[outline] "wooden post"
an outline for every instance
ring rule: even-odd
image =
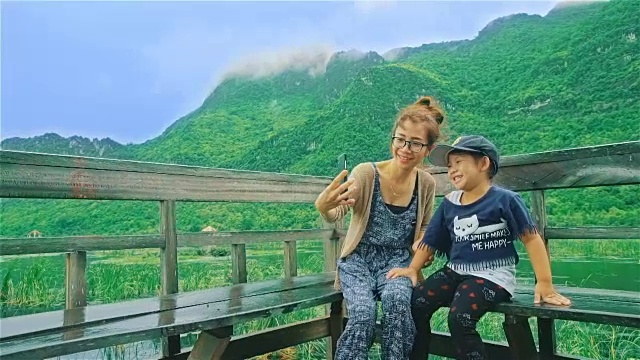
[[[343,301],[341,300],[325,306],[325,313],[330,315],[330,337],[326,343],[327,349],[326,354],[326,358],[330,360],[335,358],[335,354],[337,342],[343,330],[343,318],[345,312],[343,308]],[[323,228],[330,228],[334,230],[332,235],[324,241],[324,268],[325,272],[336,271],[337,265],[337,261],[339,257],[341,240],[335,230],[340,229],[344,227],[344,219],[332,224],[323,221]]]
[[[87,302],[87,285],[86,272],[87,256],[86,251],[77,251],[66,254],[66,273],[65,280],[66,300],[65,309],[71,309],[86,306]]]
[[[160,202],[161,224],[161,233],[164,237],[165,243],[161,250],[161,291],[162,295],[174,294],[178,292],[177,246],[176,204],[174,200],[164,200]],[[180,336],[172,336],[162,339],[163,351],[163,355],[166,357],[180,353],[181,349],[180,340]]]
[[[223,328],[201,331],[188,357],[188,360],[217,360],[221,359],[226,349],[230,342],[233,331],[233,327],[229,326]]]
[[[284,265],[285,277],[292,277],[297,276],[297,247],[295,239],[294,241],[284,241]]]
[[[556,352],[556,344],[554,320],[546,318],[537,318],[540,359],[551,359],[555,358]],[[546,251],[550,261],[551,261],[548,241],[545,231],[548,225],[547,220],[545,194],[541,189],[537,191],[532,191],[531,200],[532,216],[537,225],[540,234],[545,244]]]
[[[531,330],[528,322],[528,318],[523,316],[505,315],[505,319],[503,325],[504,330],[507,340],[512,359],[525,360],[538,360],[536,347]]]
[[[232,251],[231,255],[232,261],[232,280],[234,284],[243,283],[247,282],[246,254],[246,249],[245,244],[232,244]]]

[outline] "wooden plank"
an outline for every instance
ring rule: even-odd
[[[305,287],[282,292],[282,291],[256,296],[238,298],[220,302],[210,303],[131,318],[83,328],[84,337],[63,341],[64,330],[47,333],[31,337],[27,340],[22,339],[0,342],[0,351],[4,359],[39,358],[47,358],[121,344],[180,334],[198,330],[219,328],[236,324],[260,317],[267,317],[290,312],[336,301],[342,298],[342,294],[333,289],[333,283]],[[162,313],[171,312],[170,317]]]
[[[344,221],[342,220],[334,223],[330,223],[319,217],[323,224],[323,228],[332,230],[332,235],[323,242],[324,264],[324,272],[332,272],[336,271],[338,258],[340,253],[340,237],[338,230],[344,227]],[[325,340],[326,346],[326,359],[329,360],[333,359],[335,355],[338,337],[342,333],[343,325],[341,321],[337,322],[346,314],[346,310],[341,307],[339,310],[335,308],[335,304],[327,304],[325,307],[325,314],[329,315],[332,320],[331,328],[332,336]]]
[[[329,317],[330,321],[330,336],[329,340],[331,346],[327,348],[327,356],[331,356],[332,359],[335,358],[337,347],[337,343],[344,330],[344,321],[343,302],[345,302],[341,299],[338,301],[332,302],[330,305],[330,313]]]
[[[534,305],[532,294],[517,294],[512,303],[503,303],[496,306],[496,310],[509,315],[546,318],[615,325],[640,328],[640,301],[631,302],[598,300],[586,297],[582,298],[572,297],[572,305],[569,307],[565,307],[549,305]]]
[[[56,237],[26,238],[10,238],[0,239],[0,256],[32,254],[57,253],[81,251],[116,250],[128,249],[159,248],[164,244],[164,239],[158,235],[127,235],[123,236],[78,236]]]
[[[65,296],[65,308],[70,309],[87,306],[87,280],[86,276],[87,254],[83,251],[79,251],[66,254]]]
[[[299,229],[297,230],[259,231],[218,232],[183,233],[178,235],[178,243],[179,247],[196,247],[216,245],[243,244],[269,242],[292,241],[317,240],[327,239],[332,235],[332,231],[328,229]]]
[[[275,327],[238,336],[232,338],[230,343],[222,357],[223,360],[247,359],[260,355],[265,354],[325,337],[329,335],[329,321],[328,317],[321,317],[321,318],[298,322],[290,324]],[[189,357],[189,352],[185,352],[175,356],[161,359],[162,360],[185,360]]]
[[[640,141],[632,141],[623,143],[529,154],[513,156],[506,156],[501,159],[500,170],[494,179],[494,183],[515,191],[522,191],[600,186],[640,184]],[[448,179],[446,168],[434,167],[429,169],[436,181],[436,194],[441,196],[455,189]]]
[[[570,297],[574,297],[579,299],[586,298],[594,300],[629,302],[635,303],[634,302],[640,303],[640,293],[632,291],[614,290],[591,288],[568,287],[564,286],[554,286],[560,293],[565,294]],[[515,290],[516,295],[533,296],[533,288],[530,286],[517,286]]]
[[[188,357],[188,360],[220,360],[225,352],[230,342],[233,331],[233,327],[229,326],[219,329],[203,330],[199,335],[193,348]]]
[[[76,251],[94,251],[132,249],[157,248],[163,247],[165,243],[164,237],[160,235],[117,235],[115,236],[79,236],[57,237],[27,238],[23,237],[17,238],[8,238],[0,239],[0,256],[15,255],[71,252]],[[220,232],[214,233],[205,232],[191,233],[178,233],[178,247],[200,247],[216,245],[242,244],[268,242],[320,240],[328,239],[334,232],[329,229],[301,229],[297,230],[255,231]]]
[[[165,243],[161,250],[161,294],[165,295],[177,293],[179,289],[178,278],[177,249],[177,235],[176,212],[176,205],[174,200],[165,200],[160,203],[161,227],[161,233],[164,237]],[[181,348],[179,335],[162,338],[162,351],[164,356],[180,353]]]
[[[223,360],[244,359],[264,354],[288,347],[297,345],[328,336],[329,330],[328,319],[324,317],[322,318],[285,325],[257,332],[234,339],[230,345],[227,351],[222,358]]]
[[[31,165],[40,166],[100,170],[123,172],[133,172],[157,174],[199,176],[232,180],[251,180],[255,179],[267,181],[308,183],[322,185],[326,187],[333,178],[325,177],[268,172],[214,168],[174,164],[112,159],[52,154],[6,150],[0,150],[0,164]]]
[[[544,318],[536,318],[537,323],[539,344],[539,352],[540,360],[554,360],[556,353],[556,335],[554,323],[554,319]]]
[[[297,254],[296,241],[284,241],[284,265],[285,277],[297,276],[297,270],[298,266],[297,261]]]
[[[232,279],[234,284],[243,283],[247,282],[246,254],[246,246],[243,244],[232,244],[231,258],[232,260]]]
[[[530,360],[538,360],[537,351],[531,330],[526,316],[519,316],[510,314],[506,314],[503,327],[511,353],[511,358],[515,359]]]
[[[599,240],[606,239],[640,239],[640,227],[582,227],[576,228],[554,227],[549,227],[545,229],[546,236],[550,239],[595,239]]]
[[[547,225],[546,204],[544,191],[539,190],[531,192],[531,213],[532,217],[545,244],[546,249],[548,254],[549,251],[548,246],[548,240],[545,233],[546,231]]]
[[[241,294],[245,297],[258,296],[278,291],[284,291],[322,284],[332,284],[336,273],[322,273],[283,279],[278,279],[182,293],[171,294],[163,296],[132,300],[108,304],[92,305],[87,307],[68,310],[62,310],[3,318],[0,339],[1,343],[8,340],[22,339],[51,331],[63,330],[67,331],[75,325],[87,326],[117,320],[122,320],[137,316],[159,313],[169,309],[178,309],[228,300]]]
[[[18,154],[14,152],[9,156],[3,151],[0,160],[2,164],[0,183],[0,198],[59,198],[117,200],[171,200],[194,201],[273,202],[304,202],[311,203],[330,181],[329,179],[298,175],[271,174],[254,172],[241,172],[201,168],[183,172],[177,172],[178,165],[164,165],[172,170],[161,172],[145,172],[144,164],[138,164],[141,168],[126,166],[127,170],[96,169],[84,158],[78,158],[76,163],[67,159],[63,162],[68,166],[53,166],[46,161],[60,162],[60,156],[50,156],[39,154]],[[40,163],[35,165],[29,163]]]

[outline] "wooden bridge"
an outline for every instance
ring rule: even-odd
[[[1,178],[0,198],[131,200],[156,201],[160,203],[161,231],[158,235],[83,236],[1,239],[1,256],[52,253],[66,253],[66,308],[62,310],[0,319],[0,355],[4,359],[41,359],[149,339],[163,339],[163,359],[243,359],[317,339],[327,338],[327,357],[331,357],[337,340],[348,317],[343,311],[341,293],[333,289],[334,272],[341,240],[346,233],[345,224],[327,225],[323,228],[306,230],[178,233],[176,223],[176,202],[247,202],[312,203],[331,178],[244,171],[8,151],[0,151]],[[593,227],[585,228],[548,227],[545,209],[545,190],[586,187],[640,184],[640,141],[505,157],[495,182],[511,190],[531,192],[532,212],[546,242],[555,239],[640,239],[640,227],[626,228]],[[572,298],[573,305],[567,308],[533,304],[532,289],[518,288],[514,301],[500,305],[496,312],[503,313],[507,344],[486,342],[493,359],[577,359],[573,356],[556,354],[554,319],[560,319],[640,328],[640,293],[580,288],[561,288],[562,292]],[[161,278],[161,296],[100,305],[87,305],[87,251],[160,248]],[[201,247],[211,245],[231,246],[233,286],[178,293],[178,247]],[[246,243],[283,242],[285,278],[281,279],[247,283]],[[233,336],[233,326],[251,320],[290,312],[325,304],[327,315],[240,336]],[[325,273],[298,276],[297,241],[324,240]],[[432,353],[453,358],[453,348],[447,333],[436,333],[432,341]],[[440,197],[451,189],[445,169],[434,168],[432,172],[438,184],[437,193]],[[192,349],[181,348],[179,335],[198,331],[198,339]],[[535,342],[529,322],[530,317],[537,321],[537,338]]]

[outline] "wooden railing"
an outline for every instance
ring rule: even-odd
[[[161,248],[161,294],[169,294],[178,292],[177,247],[197,247],[213,245],[231,246],[232,274],[234,283],[247,282],[246,244],[258,242],[284,242],[284,268],[286,277],[297,275],[296,243],[303,240],[324,239],[325,271],[334,271],[340,244],[346,232],[344,223],[329,225],[322,229],[274,231],[251,231],[204,233],[178,233],[176,223],[176,202],[247,202],[312,203],[332,178],[322,177],[217,169],[198,167],[9,151],[0,151],[0,198],[127,200],[158,201],[160,206],[161,232],[156,235],[86,236],[1,239],[0,256],[66,252],[66,308],[85,306],[87,290],[86,268],[88,251],[150,248]],[[640,141],[592,147],[504,157],[495,183],[515,191],[532,191],[532,211],[546,242],[550,239],[572,239],[603,238],[627,239],[638,238],[640,227],[612,228],[556,228],[547,226],[545,190],[552,189],[640,184]],[[437,195],[441,196],[453,189],[446,175],[446,169],[432,167],[431,171],[437,182]],[[552,321],[543,321],[539,325],[544,343],[540,347],[553,347],[554,330]],[[164,344],[164,355],[180,352],[179,338],[171,337]]]

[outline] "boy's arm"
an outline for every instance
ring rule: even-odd
[[[425,233],[424,231],[423,231],[419,233],[419,235],[418,240],[413,243],[412,248],[412,253],[415,254],[415,253],[418,249],[423,238]],[[424,264],[423,262],[422,268],[426,268],[426,267],[430,266],[434,259],[433,252],[434,251],[431,251],[431,255],[427,257],[427,258]]]
[[[406,268],[393,268],[388,272],[386,277],[389,279],[393,279],[402,276],[408,277],[412,282],[413,286],[416,286],[418,282],[423,280],[421,270],[425,263],[428,258],[432,258],[434,253],[432,249],[428,247],[424,246],[417,249],[414,254],[412,260],[411,264]]]
[[[408,268],[415,270],[416,272],[420,272],[422,268],[428,266],[427,261],[430,264],[433,260],[434,253],[433,249],[427,246],[419,246],[415,251],[411,262]]]
[[[571,301],[567,298],[556,292],[552,284],[552,277],[549,259],[542,239],[537,232],[530,232],[521,236],[521,239],[524,244],[530,259],[536,278],[537,282],[535,286],[534,303],[538,303],[543,302],[556,305],[570,305]]]

